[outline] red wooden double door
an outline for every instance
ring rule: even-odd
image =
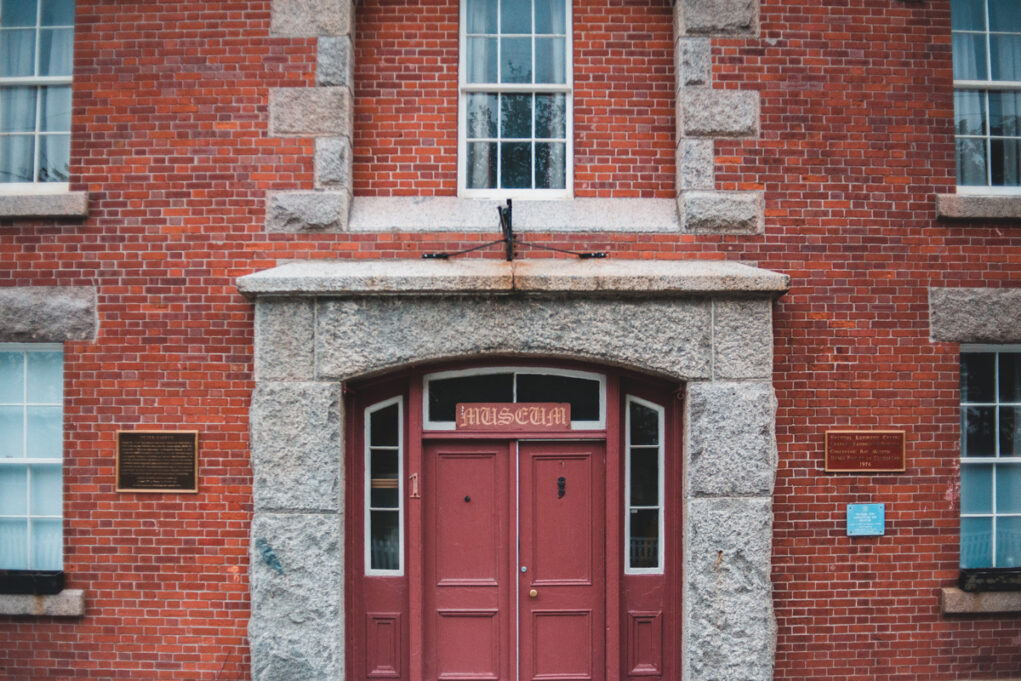
[[[423,452],[423,544],[419,553],[424,577],[422,639],[424,679],[490,680],[603,680],[605,673],[605,448],[602,441],[459,440],[427,442]]]

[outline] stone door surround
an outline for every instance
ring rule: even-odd
[[[255,387],[250,414],[254,512],[250,546],[252,678],[256,680],[340,681],[345,678],[344,505],[345,501],[342,382],[423,362],[495,355],[574,359],[625,367],[686,383],[683,510],[684,553],[683,618],[684,680],[771,680],[776,632],[771,589],[772,496],[776,464],[775,399],[772,384],[772,301],[789,287],[788,276],[736,263],[713,261],[578,261],[557,259],[507,262],[495,260],[330,262],[295,262],[238,279],[239,290],[255,301]]]

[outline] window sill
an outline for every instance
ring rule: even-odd
[[[969,593],[955,587],[947,587],[942,589],[941,600],[941,609],[944,614],[983,614],[1006,613],[1021,613],[1021,592],[991,592]]]
[[[944,220],[1021,220],[1021,195],[976,195],[960,194],[940,194],[936,196],[937,217]]]
[[[33,218],[64,217],[85,218],[88,213],[88,192],[80,191],[52,194],[20,194],[0,195],[0,219],[7,218]]]
[[[85,616],[85,592],[81,589],[64,589],[59,593],[51,595],[0,594],[0,615],[25,616],[80,617]]]

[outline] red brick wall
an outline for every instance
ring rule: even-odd
[[[312,187],[311,142],[266,137],[268,87],[310,85],[314,78],[314,40],[268,38],[269,2],[218,2],[78,0],[73,136],[74,186],[91,192],[88,220],[0,223],[0,285],[98,286],[100,334],[96,343],[69,343],[66,351],[66,567],[70,587],[88,590],[88,615],[80,620],[0,617],[0,679],[18,681],[64,678],[202,680],[247,678],[247,544],[251,508],[247,413],[252,382],[252,305],[236,293],[234,278],[294,258],[393,258],[490,241],[489,234],[269,235],[263,231],[265,190]],[[825,4],[771,0],[762,7],[762,37],[714,41],[716,85],[762,92],[762,136],[716,144],[719,188],[764,189],[767,215],[765,235],[716,237],[585,234],[530,235],[529,240],[632,258],[730,258],[789,273],[793,289],[775,305],[779,462],[775,508],[774,579],[778,623],[777,678],[939,681],[1017,676],[1021,671],[1019,616],[946,617],[939,613],[938,587],[953,585],[957,572],[957,346],[928,341],[928,286],[1017,286],[1021,269],[1021,229],[1011,224],[947,226],[935,220],[933,194],[953,189],[949,4],[869,0]],[[668,3],[641,4],[576,4],[578,195],[672,195],[672,76]],[[455,3],[389,5],[363,0],[358,37],[356,180],[358,194],[454,194],[453,101],[416,99],[397,106],[369,93],[409,82],[424,66],[407,57],[412,50],[446,55],[456,32]],[[118,428],[199,429],[203,487],[198,495],[115,494],[113,444]],[[841,427],[905,429],[909,471],[898,475],[821,474],[824,430]],[[854,502],[886,503],[887,536],[853,539],[844,536],[844,506]],[[630,99],[648,102],[617,130],[609,118]],[[455,87],[453,61],[424,95]],[[389,43],[393,54],[366,55],[372,40]],[[429,147],[415,143],[428,124],[437,126]],[[603,47],[617,57],[598,64]],[[417,46],[404,45],[415,26]]]

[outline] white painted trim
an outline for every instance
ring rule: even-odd
[[[572,421],[570,430],[604,430],[606,422],[606,378],[604,374],[573,370],[538,367],[503,366],[499,367],[482,367],[470,369],[438,372],[427,374],[423,377],[423,396],[422,403],[423,431],[455,431],[455,422],[439,421],[430,421],[429,416],[429,381],[501,373],[512,373],[515,377],[511,388],[515,391],[514,399],[516,403],[516,376],[520,374],[552,375],[598,381],[600,419],[593,421]],[[551,401],[557,401],[551,397]]]
[[[51,182],[35,182],[31,183],[0,183],[0,195],[54,195],[70,193],[70,187],[69,183]]]
[[[364,495],[363,504],[363,525],[364,567],[366,576],[385,576],[398,577],[404,575],[405,556],[404,521],[404,435],[403,396],[398,396],[372,405],[364,409],[363,422],[364,443],[363,474]],[[398,506],[396,510],[398,517],[398,566],[397,570],[373,569],[371,565],[371,454],[372,447],[371,436],[371,414],[395,404],[397,405],[397,477],[398,485],[397,492]],[[395,449],[391,445],[386,449]]]
[[[665,573],[665,507],[666,503],[665,484],[665,407],[656,404],[628,394],[625,400],[624,439],[625,443],[624,476],[624,557],[625,575],[659,575]],[[647,509],[651,507],[632,507],[630,501],[631,473],[630,467],[632,450],[630,422],[630,408],[631,402],[650,409],[658,414],[658,432],[657,436],[658,454],[658,539],[657,543],[658,555],[656,568],[634,568],[630,566],[630,513],[633,508]]]

